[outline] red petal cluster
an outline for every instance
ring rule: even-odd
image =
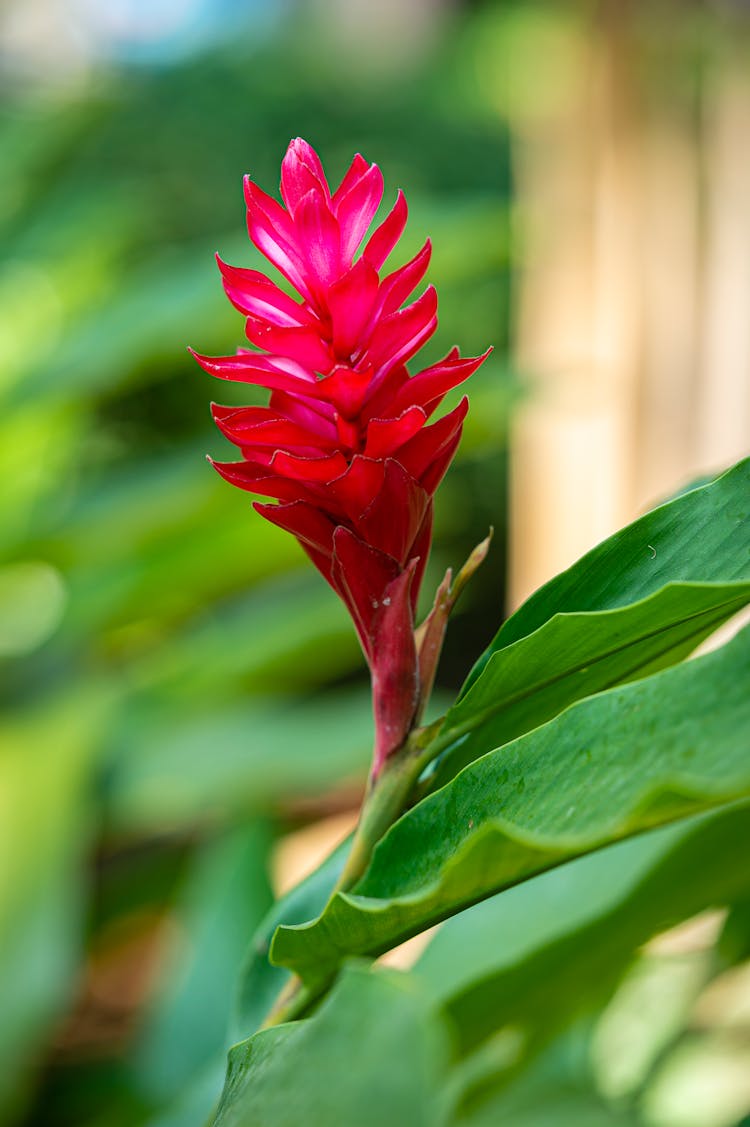
[[[349,609],[372,673],[376,727],[375,771],[404,740],[419,706],[418,662],[414,638],[414,610],[431,542],[432,497],[456,450],[468,404],[466,398],[448,415],[426,425],[446,394],[473,373],[485,357],[462,359],[455,348],[440,362],[411,376],[405,365],[437,328],[437,296],[431,285],[414,300],[409,299],[428,269],[430,241],[406,264],[381,278],[380,270],[403,232],[408,212],[402,192],[355,259],[382,200],[383,181],[380,169],[357,154],[338,188],[332,194],[316,152],[303,139],[292,140],[281,166],[281,193],[285,207],[245,178],[249,238],[299,294],[299,301],[260,272],[219,263],[227,297],[246,318],[246,334],[254,349],[242,349],[234,356],[214,358],[193,354],[205,370],[220,378],[260,385],[270,390],[268,407],[212,407],[217,427],[241,450],[242,461],[213,464],[229,482],[276,503],[255,503],[258,513],[293,534]]]

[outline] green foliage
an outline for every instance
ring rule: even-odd
[[[240,1127],[252,1123],[271,1123],[291,1127],[302,1122],[317,1124],[348,1123],[377,1127],[385,1123],[432,1126],[441,1122],[445,1096],[440,1084],[449,1055],[449,1029],[436,1018],[429,994],[408,977],[392,973],[370,974],[366,968],[352,963],[332,994],[309,1022],[287,1024],[261,1032],[250,1041],[232,1049],[225,1092],[214,1122],[219,1127]],[[357,1066],[352,1068],[352,1053],[361,1042],[366,1029],[367,1054],[357,1056]]]
[[[446,781],[465,763],[554,716],[573,701],[610,686],[664,668],[685,657],[695,646],[748,601],[750,573],[750,555],[742,531],[750,485],[750,460],[746,460],[720,478],[652,511],[597,547],[560,576],[548,583],[507,621],[471,673],[456,705],[449,711],[440,734],[441,744],[449,748],[430,783],[434,787]]]
[[[744,630],[735,641],[715,653],[640,681],[581,701],[545,725],[475,761],[446,786],[404,815],[377,846],[367,873],[350,894],[337,893],[317,922],[295,929],[281,927],[271,949],[272,959],[294,970],[314,985],[324,982],[346,954],[378,954],[462,908],[574,856],[720,802],[750,795],[747,733],[750,728],[750,629]]]
[[[268,859],[279,836],[326,809],[319,797],[338,781],[364,777],[371,731],[361,659],[347,619],[291,540],[257,519],[203,464],[223,443],[210,428],[206,402],[216,391],[185,357],[185,343],[218,353],[241,341],[242,327],[209,267],[214,249],[243,266],[258,263],[242,232],[241,174],[248,169],[270,189],[288,136],[309,135],[336,176],[358,148],[384,167],[388,192],[410,186],[411,252],[431,233],[436,249],[430,277],[441,290],[440,350],[459,340],[467,353],[495,341],[496,355],[474,379],[463,450],[438,502],[436,548],[425,592],[495,524],[500,545],[452,624],[444,696],[455,690],[500,610],[505,429],[516,388],[508,365],[515,271],[509,145],[487,66],[487,35],[497,34],[528,90],[540,88],[503,20],[470,13],[467,39],[457,23],[451,51],[373,88],[303,50],[233,51],[160,70],[111,74],[106,84],[57,98],[7,101],[0,120],[4,160],[0,326],[3,334],[0,561],[0,960],[0,1122],[42,1127],[202,1127],[220,1097],[226,1049],[238,1038],[216,1124],[512,1124],[516,1127],[653,1123],[646,1097],[655,1074],[686,1042],[678,1030],[632,1091],[613,1103],[591,1060],[603,1011],[644,941],[703,909],[730,909],[720,939],[704,953],[707,981],[748,960],[748,703],[747,633],[715,654],[681,666],[694,647],[748,599],[748,463],[648,514],[546,586],[499,630],[437,734],[438,758],[356,889],[328,901],[344,862],[346,843],[292,893],[268,908]],[[268,959],[273,956],[304,971],[322,997],[300,1022],[256,1033],[291,974]],[[108,958],[123,999],[107,1039],[80,1047]],[[158,987],[139,993],[112,937],[135,928],[159,969]],[[409,973],[367,967],[365,961],[447,916]],[[111,1017],[100,1001],[92,1023]]]
[[[257,928],[272,898],[264,869],[272,839],[269,825],[251,823],[247,829],[233,830],[197,853],[183,882],[174,913],[182,934],[177,935],[170,974],[146,1015],[132,1065],[135,1085],[156,1107],[174,1100],[200,1074],[223,1062],[234,986],[244,953],[247,936]]]
[[[420,1094],[434,1124],[479,1125],[501,1122],[537,1124],[635,1124],[643,1122],[633,1106],[610,1107],[597,1091],[589,1068],[567,1059],[566,1038],[608,998],[638,947],[658,931],[702,909],[748,895],[750,871],[732,863],[749,838],[750,806],[745,803],[651,832],[558,867],[452,918],[439,930],[411,973],[398,975],[352,962],[313,1018],[261,1032],[231,1051],[228,1081],[215,1124],[291,1123],[302,1114],[315,1127],[331,1122],[410,1123],[411,1103],[423,1082],[426,1059],[436,1071]],[[347,1039],[357,1043],[357,1066],[353,1080]],[[372,1091],[369,1069],[380,1067],[380,1092]],[[591,1031],[583,1036],[590,1051]]]
[[[310,1063],[295,1048],[340,1011],[341,1030],[347,1030],[346,1002],[392,976],[375,967],[368,978],[356,959],[376,957],[440,921],[445,921],[402,984],[428,998],[431,1038],[449,1037],[450,1061],[430,1094],[432,1121],[440,1124],[529,1123],[644,1123],[639,1087],[630,1106],[613,1106],[590,1068],[598,1018],[640,946],[656,933],[706,909],[747,902],[750,869],[739,863],[749,840],[750,627],[704,657],[683,661],[699,642],[750,601],[750,555],[745,511],[750,463],[744,462],[721,478],[681,495],[611,538],[538,593],[505,624],[432,739],[438,767],[418,785],[422,794],[376,845],[365,874],[350,890],[335,892],[314,919],[302,921],[332,890],[341,864],[337,853],[272,913],[256,940],[243,980],[239,1027],[247,1035],[259,1028],[273,972],[280,989],[282,966],[303,978],[310,998],[330,994],[305,1020],[255,1034],[235,1049],[217,1123],[284,1122],[290,1100],[273,1103],[287,1085],[304,1094],[311,1122],[370,1121],[372,1099],[366,1078],[371,1055],[391,1067],[378,1038],[378,1013],[361,1037],[362,1084],[353,1091],[336,1069],[334,1045]],[[705,958],[698,983],[721,973],[730,949],[743,958],[743,912],[738,907],[715,954]],[[565,1047],[573,1037],[586,1042],[587,1067],[570,1069]],[[656,1061],[680,1038],[680,1016],[663,1033]],[[409,1060],[421,1059],[430,1038],[414,1029]],[[276,924],[268,963],[263,955]]]
[[[649,512],[587,553],[582,559],[538,590],[503,624],[491,645],[470,674],[463,692],[473,684],[493,653],[538,629],[555,614],[607,610],[643,600],[670,582],[710,582],[747,579],[750,573],[747,533],[750,468],[750,458],[744,459],[716,479],[692,488]]]
[[[94,691],[75,701],[57,702],[34,718],[27,717],[5,727],[0,758],[0,1015],[0,1049],[7,1066],[0,1081],[0,1120],[4,1120],[24,1096],[39,1037],[71,996],[82,927],[78,911],[86,894],[80,865],[93,829],[93,808],[88,782],[96,749],[108,719],[108,700]]]
[[[268,956],[273,935],[280,925],[315,916],[323,910],[343,866],[350,842],[346,840],[316,870],[273,906],[255,934],[242,971],[234,1027],[237,1037],[243,1037],[251,1030],[258,1030],[290,976],[284,969],[270,963]]]
[[[536,1048],[575,1016],[608,999],[636,949],[654,934],[712,906],[732,902],[750,887],[750,871],[733,863],[745,847],[750,833],[750,806],[742,803],[611,846],[551,871],[488,900],[451,919],[437,934],[415,967],[417,975],[428,982],[449,1013],[463,1052],[469,1051],[506,1023],[524,1028],[529,1048]]]

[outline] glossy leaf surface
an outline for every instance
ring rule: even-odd
[[[537,591],[505,623],[472,670],[439,736],[445,750],[429,783],[434,790],[479,755],[545,721],[578,698],[681,661],[706,636],[747,601],[750,585],[750,524],[748,506],[750,491],[750,460],[746,459],[717,479],[681,495],[650,512],[612,536]]]
[[[657,933],[700,911],[727,904],[750,891],[750,867],[736,864],[750,840],[750,805],[742,803],[648,833],[575,860],[482,903],[444,923],[418,962],[414,973],[427,982],[450,1016],[464,1052],[506,1024],[516,1024],[530,1042],[545,1041],[559,1028],[607,997],[637,948]]]
[[[683,494],[652,510],[600,544],[538,590],[504,624],[468,678],[465,692],[481,672],[493,652],[533,632],[556,613],[612,609],[643,599],[670,582],[723,582],[750,577],[750,519],[750,459],[744,459],[715,480]]]
[[[670,584],[639,602],[615,610],[556,614],[533,633],[494,652],[476,682],[448,713],[438,739],[450,747],[430,780],[431,790],[448,780],[466,763],[548,721],[576,700],[674,664],[686,656],[696,645],[750,601],[750,582],[729,584]]]
[[[272,959],[299,972],[310,982],[323,983],[347,954],[376,954],[477,901],[565,861],[619,839],[750,793],[748,738],[750,722],[750,630],[745,630],[730,644],[702,658],[577,703],[556,719],[466,767],[452,782],[405,814],[377,846],[370,867],[352,893],[335,895],[321,918],[299,928],[280,928],[272,947]]]

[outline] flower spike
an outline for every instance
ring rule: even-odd
[[[406,200],[400,190],[393,208],[367,238],[384,193],[382,171],[357,153],[340,185],[332,192],[317,153],[304,139],[292,140],[281,165],[281,204],[248,178],[244,181],[249,239],[297,292],[296,299],[264,273],[217,261],[228,298],[246,318],[246,334],[253,347],[223,358],[192,354],[207,372],[222,379],[257,384],[271,391],[268,407],[211,407],[218,428],[241,452],[240,462],[212,464],[229,483],[272,501],[253,504],[259,515],[292,533],[349,610],[371,671],[376,735],[372,778],[404,743],[422,711],[430,688],[449,603],[448,589],[440,588],[436,608],[415,636],[415,608],[431,542],[434,493],[457,448],[468,403],[465,397],[452,412],[426,426],[448,392],[468,378],[487,357],[461,358],[455,348],[441,361],[412,376],[405,366],[437,328],[437,295],[432,285],[414,297],[429,265],[430,240],[410,261],[381,277],[381,269],[402,236],[407,216]]]

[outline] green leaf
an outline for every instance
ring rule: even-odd
[[[0,730],[0,997],[0,1052],[5,1065],[0,1081],[0,1121],[21,1099],[23,1087],[51,1026],[58,1020],[75,987],[77,962],[83,940],[86,890],[83,875],[83,859],[93,829],[92,784],[101,739],[111,720],[111,700],[95,681],[74,697],[38,709],[35,717],[9,717]]]
[[[635,951],[651,936],[707,908],[726,904],[750,891],[750,868],[737,860],[743,858],[750,835],[750,805],[740,804],[660,829],[575,860],[479,904],[445,923],[413,969],[445,1008],[456,1031],[460,1051],[464,1053],[505,1025],[521,1027],[526,1038],[536,1044],[610,994]]]
[[[439,744],[449,748],[430,779],[430,789],[436,789],[472,760],[551,719],[576,700],[680,661],[702,640],[750,601],[750,582],[729,584],[670,584],[641,601],[614,610],[556,614],[531,634],[494,652],[476,680],[447,715],[438,737]]]
[[[132,1079],[139,1092],[156,1104],[164,1104],[180,1096],[202,1071],[216,1072],[212,1065],[223,1066],[235,980],[244,955],[247,939],[267,910],[272,898],[266,872],[267,857],[271,844],[270,826],[260,821],[227,832],[199,849],[192,859],[174,911],[183,943],[176,944],[168,961],[168,976],[142,1017],[140,1034],[132,1059]],[[205,1112],[210,1111],[216,1096],[216,1088]]]
[[[445,1096],[441,1084],[449,1059],[448,1030],[435,1011],[427,992],[410,976],[389,972],[373,972],[359,965],[348,966],[334,990],[311,1020],[290,1023],[263,1031],[231,1050],[227,1085],[214,1123],[216,1127],[247,1127],[252,1123],[269,1127],[332,1127],[339,1124],[360,1127],[380,1127],[384,1124],[408,1124],[412,1127],[437,1127],[444,1120]]]
[[[223,816],[260,812],[293,795],[319,793],[345,778],[355,778],[366,770],[370,755],[372,721],[366,694],[350,690],[305,701],[288,698],[268,698],[212,710],[191,710],[189,701],[178,720],[169,712],[155,719],[147,713],[124,718],[117,740],[123,749],[108,781],[107,814],[115,826],[142,832],[165,826],[193,826]]]
[[[477,661],[462,692],[468,691],[495,651],[535,631],[555,614],[610,609],[644,599],[670,582],[724,582],[750,578],[750,458],[744,460],[710,483],[682,495],[649,512],[590,551],[576,563],[541,587],[505,622],[485,654]]]
[[[626,1105],[606,1103],[595,1087],[593,1080],[580,1066],[576,1067],[566,1062],[565,1044],[558,1046],[534,1068],[524,1073],[509,1087],[502,1086],[495,1088],[489,1085],[465,1105],[458,1109],[451,1121],[452,1127],[530,1127],[644,1127],[644,1122],[636,1110]]]
[[[310,918],[322,911],[343,868],[351,840],[350,836],[336,848],[317,869],[273,905],[253,936],[241,974],[233,1025],[236,1038],[245,1037],[259,1028],[289,978],[289,972],[269,962],[268,955],[272,938],[279,925],[296,923]]]
[[[723,964],[727,966],[735,966],[750,959],[750,890],[731,906],[718,941],[717,947],[719,956]]]
[[[750,525],[747,500],[750,489],[750,459],[746,459],[717,479],[681,495],[649,513],[602,543],[535,593],[503,626],[472,670],[438,737],[442,752],[425,789],[436,790],[476,757],[545,721],[579,698],[676,663],[750,598]]]
[[[323,986],[346,954],[376,954],[477,901],[562,862],[625,837],[750,793],[750,758],[747,753],[750,724],[750,629],[746,629],[725,647],[702,658],[579,702],[555,719],[465,768],[453,781],[406,813],[377,845],[368,871],[350,894],[337,893],[319,919],[297,928],[280,927],[272,947],[272,960],[295,970],[311,985]]]

